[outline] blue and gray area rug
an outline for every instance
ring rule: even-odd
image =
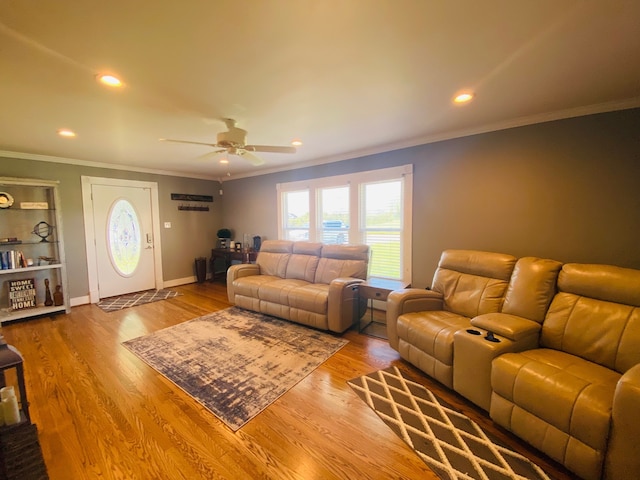
[[[235,432],[266,408],[345,345],[349,342],[329,334],[279,319],[235,307],[231,307],[122,343],[131,351],[186,392],[214,414]]]

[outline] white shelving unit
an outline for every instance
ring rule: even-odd
[[[62,225],[57,181],[0,177],[0,253],[14,251],[21,252],[25,260],[29,260],[30,266],[7,269],[0,269],[0,323],[30,317],[70,311]],[[9,285],[10,281],[34,279],[36,294],[36,306],[22,309],[13,309],[10,300]],[[49,290],[52,302],[58,285],[62,292],[62,305],[45,305],[46,297],[45,280],[49,280]],[[35,227],[39,225],[46,227],[42,222],[53,226],[51,234],[43,238],[34,233]],[[7,239],[16,239],[16,241],[7,241]]]

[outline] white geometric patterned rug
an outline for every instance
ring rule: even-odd
[[[170,290],[163,289],[161,290],[151,290],[101,299],[97,304],[98,307],[107,312],[117,311],[122,309],[175,297],[183,294]]]
[[[395,366],[347,382],[361,399],[366,402],[387,425],[411,447],[442,480],[474,479],[478,478],[487,479],[549,480],[549,478],[542,469],[523,456],[492,441],[478,424],[456,411],[423,386],[404,377]]]

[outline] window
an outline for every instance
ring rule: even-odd
[[[285,192],[282,198],[283,212],[283,216],[284,222],[280,222],[283,227],[283,231],[282,238],[290,240],[309,240],[309,190],[296,191]]]
[[[321,222],[319,226],[319,237],[323,243],[332,244],[349,244],[349,233],[348,228],[350,223],[349,218],[349,186],[332,187],[319,189],[319,207]]]
[[[115,270],[123,276],[127,277],[132,275],[135,271],[140,261],[142,246],[141,231],[138,217],[131,203],[124,199],[118,199],[112,206],[107,221],[108,225],[107,229],[108,235],[108,251]]]
[[[401,258],[402,203],[402,180],[392,180],[392,181],[363,184],[361,188],[363,217],[363,243],[370,245],[372,254],[370,270],[370,276],[397,279],[402,279],[401,262],[397,261]]]
[[[279,237],[284,239],[317,241],[329,244],[366,244],[370,246],[371,258],[368,276],[401,280],[407,283],[411,282],[411,266],[410,262],[411,236],[412,165],[405,166],[283,184],[278,184]]]

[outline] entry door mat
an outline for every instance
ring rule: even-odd
[[[164,289],[159,290],[151,290],[102,299],[97,304],[98,307],[107,312],[117,311],[122,309],[168,299],[182,295],[181,293],[175,291]]]
[[[501,445],[494,443],[478,424],[454,409],[423,386],[408,379],[395,367],[391,367],[347,382],[360,398],[399,436],[415,451],[442,480],[467,479],[489,479],[550,480],[544,471],[525,457]]]
[[[236,431],[257,415],[349,342],[345,339],[283,320],[235,307],[231,307],[122,343],[131,351],[191,396],[225,423],[231,430]]]

